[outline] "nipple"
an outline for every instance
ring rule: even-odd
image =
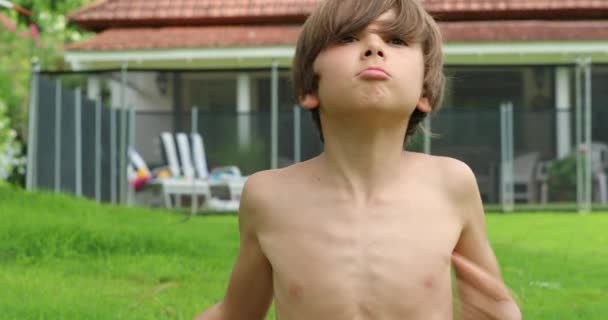
[[[302,287],[294,283],[289,286],[289,293],[290,297],[296,300],[299,300],[302,296],[303,291]]]

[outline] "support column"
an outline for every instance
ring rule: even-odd
[[[555,71],[556,73],[555,79],[556,113],[556,143],[557,157],[561,159],[572,153],[571,129],[571,86],[570,67],[557,67]]]
[[[251,144],[251,123],[250,119],[251,105],[251,79],[249,73],[239,73],[237,79],[237,127],[238,145],[240,149],[245,148]]]
[[[101,96],[101,82],[99,78],[91,75],[87,79],[87,98],[90,100],[94,101],[100,98]]]

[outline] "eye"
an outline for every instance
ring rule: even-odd
[[[407,46],[407,42],[400,38],[392,38],[389,42],[390,44],[402,46]]]
[[[345,44],[348,43],[356,42],[357,40],[356,36],[348,35],[340,38],[339,43]]]

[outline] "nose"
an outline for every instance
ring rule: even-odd
[[[369,58],[376,55],[377,56],[381,58],[384,58],[384,54],[382,50],[378,49],[368,49],[365,53],[365,57],[368,58]]]
[[[362,58],[364,59],[375,58],[373,57],[385,58],[385,54],[381,44],[379,43],[377,39],[372,39],[374,40],[369,40],[367,43],[367,48],[364,50]]]

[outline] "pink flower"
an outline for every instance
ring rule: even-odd
[[[38,38],[40,33],[39,30],[36,25],[32,23],[32,24],[29,25],[30,30],[32,38]]]

